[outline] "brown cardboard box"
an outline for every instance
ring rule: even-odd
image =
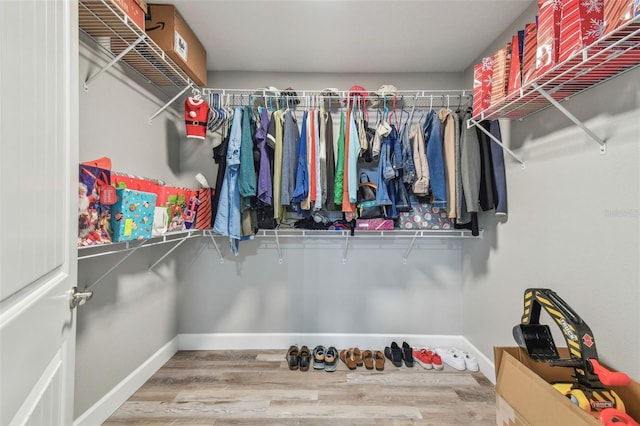
[[[191,79],[199,86],[207,86],[207,61],[206,52],[203,46],[174,6],[165,4],[149,4],[149,10],[150,20],[146,20],[146,30],[149,37],[157,43]]]
[[[561,381],[572,382],[573,368],[551,367],[545,362],[538,362],[531,360],[524,350],[518,347],[494,347],[494,358],[496,371],[497,425],[504,425],[602,425],[596,418],[572,403],[569,399],[548,384]],[[629,386],[613,388],[625,404],[627,413],[637,420],[640,419],[640,383],[633,381]],[[561,358],[569,357],[566,348],[558,348]]]

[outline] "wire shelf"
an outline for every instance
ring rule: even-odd
[[[480,121],[485,119],[512,118],[522,118],[553,105],[540,92],[537,88],[542,89],[557,101],[562,101],[577,94],[633,69],[640,65],[640,15],[631,21],[608,34],[567,60],[560,63],[550,70],[502,100],[477,114],[473,119]]]
[[[147,36],[144,30],[139,28],[127,15],[109,0],[79,0],[79,26],[81,31],[91,38],[100,46],[110,54],[115,57],[130,49],[121,59],[132,68],[153,84],[160,87],[175,86],[182,89],[193,84],[185,72],[152,40]]]

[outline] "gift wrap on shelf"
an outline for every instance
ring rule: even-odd
[[[605,35],[607,34],[624,24],[638,16],[640,16],[640,0],[605,0],[604,7]]]
[[[604,34],[604,2],[600,0],[585,1],[579,0],[565,0],[563,3],[561,27],[560,28],[560,39],[559,60],[564,61],[598,40]]]
[[[538,0],[538,6],[539,16],[538,20],[537,37],[536,70],[536,75],[539,77],[555,66],[558,62],[560,35],[562,12],[562,3],[551,0]]]
[[[449,219],[446,209],[432,206],[432,204],[418,201],[412,197],[411,204],[413,211],[409,212],[403,212],[399,213],[398,224],[398,228],[402,230],[445,230],[454,228],[453,221]]]
[[[111,225],[113,232],[113,242],[133,240],[146,239],[152,238],[152,230],[155,206],[157,195],[153,193],[121,188],[116,190],[117,196],[117,202],[112,206],[111,213]]]

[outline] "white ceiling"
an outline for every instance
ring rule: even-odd
[[[205,47],[209,71],[338,72],[462,72],[534,1],[528,0],[449,0],[445,1],[427,0],[274,0],[151,0],[156,3],[173,3]]]

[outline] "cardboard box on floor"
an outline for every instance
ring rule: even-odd
[[[551,382],[572,382],[573,368],[551,367],[545,362],[534,362],[524,350],[518,347],[494,347],[494,356],[496,375],[496,419],[498,425],[595,425],[603,426],[596,418],[572,403],[569,399],[550,385]],[[627,414],[631,415],[636,421],[640,421],[640,383],[633,381],[629,387],[612,387],[625,404]],[[561,357],[568,358],[567,348],[558,348]]]
[[[149,37],[156,42],[195,83],[202,87],[207,86],[207,57],[206,50],[178,11],[175,6],[167,4],[148,4],[149,18],[146,22],[146,31]]]

